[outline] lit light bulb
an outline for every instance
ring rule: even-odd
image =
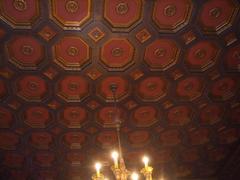
[[[117,168],[118,168],[118,159],[119,155],[117,151],[113,151],[111,155],[113,159],[114,163],[114,167]]]
[[[144,156],[142,159],[143,163],[144,163],[146,169],[148,167],[149,159],[147,156]]]
[[[139,177],[138,173],[134,172],[133,172],[131,176],[131,179],[134,180],[138,180],[139,178]]]
[[[102,166],[101,163],[97,162],[95,165],[96,173],[99,178],[100,172],[100,170]]]

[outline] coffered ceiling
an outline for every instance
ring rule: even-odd
[[[0,0],[0,148],[0,157],[1,177],[17,180],[29,178],[36,179],[90,179],[93,169],[94,160],[101,160],[104,164],[104,173],[110,177],[109,167],[111,163],[109,152],[116,147],[117,139],[114,123],[114,115],[113,96],[110,88],[112,84],[117,85],[116,97],[117,101],[117,116],[122,121],[121,134],[124,157],[130,169],[142,167],[140,159],[143,154],[148,154],[154,167],[154,174],[156,178],[162,174],[170,179],[178,179],[222,177],[228,179],[239,166],[240,110],[239,92],[240,78],[240,39],[239,0],[41,0]]]

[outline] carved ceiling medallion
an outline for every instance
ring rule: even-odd
[[[27,9],[27,4],[26,0],[14,0],[13,4],[15,9],[19,11],[23,11]]]
[[[65,6],[66,10],[70,13],[76,13],[78,11],[79,7],[78,2],[74,0],[70,0],[66,2]]]
[[[120,2],[122,3],[117,4],[116,8],[116,12],[121,15],[123,15],[127,13],[129,9],[128,6],[129,5],[125,2]]]

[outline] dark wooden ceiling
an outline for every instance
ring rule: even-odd
[[[162,174],[170,179],[209,178],[236,179],[239,170],[240,106],[239,95],[240,75],[240,39],[239,0],[40,0],[0,0],[0,148],[0,177],[5,180],[9,179],[20,180],[29,178],[36,179],[90,179],[94,160],[101,160],[105,165],[104,170],[105,174],[111,174],[108,170],[111,163],[109,152],[116,147],[117,139],[113,124],[114,114],[113,97],[109,87],[114,83],[118,88],[116,92],[118,118],[122,120],[121,134],[124,157],[130,169],[142,167],[140,159],[143,154],[149,154],[156,178]]]

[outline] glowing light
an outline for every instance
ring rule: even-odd
[[[98,177],[100,174],[100,170],[102,166],[101,163],[97,162],[95,165],[96,173]]]
[[[117,151],[113,151],[111,155],[113,159],[115,168],[118,168],[118,159],[119,155]]]
[[[145,166],[145,168],[148,167],[149,159],[147,156],[144,156],[142,159],[143,162]]]
[[[131,179],[134,180],[138,180],[139,178],[139,177],[138,173],[134,172],[133,172],[131,176]]]

